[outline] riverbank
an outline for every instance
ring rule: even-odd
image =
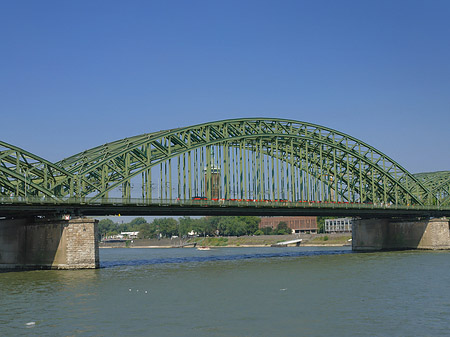
[[[199,237],[187,239],[181,239],[177,238],[171,239],[137,239],[120,242],[100,242],[98,247],[103,248],[170,248],[179,247],[188,244],[196,244],[200,246],[217,247],[263,247],[270,246],[277,243],[291,240],[302,239],[301,246],[346,246],[350,245],[351,233],[345,233],[343,234],[307,234],[285,235],[271,235],[251,236],[229,237]]]

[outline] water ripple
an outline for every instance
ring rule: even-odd
[[[122,266],[137,266],[161,264],[173,264],[177,263],[179,264],[197,262],[222,261],[230,261],[252,259],[277,258],[288,257],[305,257],[327,255],[349,254],[354,252],[347,250],[334,250],[332,251],[313,251],[291,252],[267,253],[246,254],[228,255],[189,256],[166,258],[144,259],[120,261],[113,261],[101,262],[100,268],[112,268]]]

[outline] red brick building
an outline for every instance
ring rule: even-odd
[[[293,216],[289,217],[285,216],[283,217],[261,217],[261,221],[259,227],[261,229],[266,227],[270,227],[275,230],[280,222],[285,222],[292,231],[292,233],[316,233],[318,228],[317,227],[317,217],[309,216]]]

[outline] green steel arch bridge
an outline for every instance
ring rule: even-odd
[[[348,215],[365,217],[450,216],[450,171],[412,174],[392,159],[371,146],[351,136],[329,128],[299,121],[271,118],[245,118],[213,122],[145,134],[102,145],[53,163],[15,146],[0,141],[0,216],[7,217],[53,214],[102,215],[253,215]]]

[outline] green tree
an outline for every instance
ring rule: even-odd
[[[97,229],[98,227],[97,236],[98,240],[101,240],[101,238],[106,236],[110,234],[107,233],[110,233],[114,231],[117,231],[117,224],[110,219],[103,219],[99,221],[98,224]]]
[[[277,225],[277,234],[282,235],[291,234],[291,230],[288,226],[286,222],[282,221]]]
[[[187,233],[185,228],[189,228],[189,230],[193,230],[203,236],[214,236],[217,234],[223,236],[234,236],[251,235],[257,232],[260,221],[260,217],[248,216],[213,216],[197,219],[193,219],[186,217],[180,219],[180,232]]]
[[[257,231],[259,226],[260,218],[251,216],[221,216],[217,217],[209,217],[208,220],[210,224],[209,232],[214,231],[218,229],[219,235],[230,236],[234,236],[251,235]]]
[[[141,225],[147,223],[146,219],[142,217],[136,217],[138,218],[134,218],[129,224],[129,228],[133,229],[131,230],[134,231],[138,231]]]
[[[178,219],[179,226],[179,230],[180,236],[187,236],[189,232],[193,229],[193,226],[194,220],[189,217],[182,217]]]
[[[239,217],[233,216],[223,216],[219,217],[213,217],[209,218],[210,226],[218,230],[219,235],[228,236],[239,236],[245,234],[245,224]]]
[[[241,217],[224,217],[223,221],[224,229],[224,234],[228,236],[241,236],[246,234],[246,223],[239,218]]]
[[[114,236],[120,233],[120,231],[118,229],[114,229],[109,231],[106,233],[106,236]]]
[[[229,217],[221,216],[216,216],[208,218],[210,228],[215,228],[216,231],[218,231],[218,235],[223,236],[227,235],[226,232],[227,222],[228,224],[227,218]]]
[[[261,221],[262,220],[258,217],[254,216],[240,216],[239,219],[245,223],[246,229],[246,234],[249,235],[253,235],[259,228],[259,224]]]
[[[204,236],[214,236],[216,235],[216,231],[218,228],[218,222],[222,217],[203,217],[205,218],[200,218],[196,223],[196,228],[198,229],[195,231]]]
[[[230,235],[238,236],[242,236],[247,234],[248,227],[246,222],[245,222],[237,217],[232,222],[230,228]]]
[[[192,225],[191,229],[196,233],[200,235],[204,235],[205,233],[205,225],[204,223],[205,219],[203,218],[199,218],[201,219],[190,219],[192,220],[191,227]]]
[[[169,237],[180,234],[178,232],[178,221],[172,218],[158,218],[153,221],[153,225],[154,223],[158,229],[159,233],[164,237]]]
[[[154,223],[148,224],[150,223],[143,223],[139,225],[139,231],[138,238],[141,239],[147,239],[156,238],[157,236],[157,229],[155,224]]]
[[[130,223],[122,223],[118,225],[118,231],[121,232],[128,232],[132,231],[132,227],[131,227]]]
[[[270,235],[274,234],[273,231],[274,230],[270,227],[264,227],[263,229],[262,227],[262,232],[263,230],[264,235]]]

